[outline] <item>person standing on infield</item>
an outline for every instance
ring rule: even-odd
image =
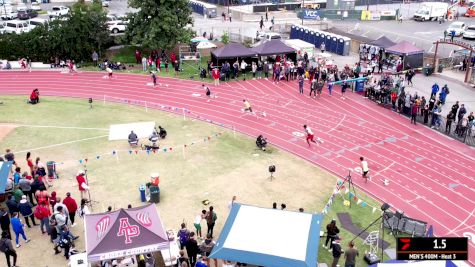
[[[368,174],[369,170],[368,166],[368,162],[363,158],[365,157],[360,157],[362,173],[362,177],[365,179],[365,183],[367,183],[368,180],[371,180],[370,176]]]

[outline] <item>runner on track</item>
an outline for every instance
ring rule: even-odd
[[[371,178],[368,174],[369,170],[368,165],[368,163],[365,159],[364,161],[364,157],[360,157],[361,164],[362,176],[365,180],[365,182],[366,184],[368,180],[371,180]]]
[[[307,136],[306,135],[306,140],[309,146],[310,146],[310,141],[314,143],[316,143],[315,139],[314,138],[314,134],[310,127],[306,126],[308,125],[303,125],[304,130],[305,129]],[[321,138],[317,138],[317,142],[318,141],[321,143],[323,143],[323,140]]]

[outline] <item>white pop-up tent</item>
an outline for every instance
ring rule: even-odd
[[[234,204],[232,208],[219,238],[209,258],[220,259],[263,266],[282,267],[313,267],[317,266],[318,247],[320,236],[320,228],[322,221],[322,215],[263,208],[238,204]]]

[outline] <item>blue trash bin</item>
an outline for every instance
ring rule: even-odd
[[[365,81],[363,80],[358,80],[360,81],[356,81],[355,87],[355,91],[358,92],[362,92],[364,91],[364,87]]]
[[[140,185],[139,189],[141,202],[146,202],[146,189],[145,185]]]

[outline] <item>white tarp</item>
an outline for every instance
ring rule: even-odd
[[[147,138],[151,135],[153,131],[155,126],[155,122],[140,122],[138,123],[118,124],[110,125],[109,134],[109,141],[118,140],[127,140],[129,135],[132,130],[140,138]]]

